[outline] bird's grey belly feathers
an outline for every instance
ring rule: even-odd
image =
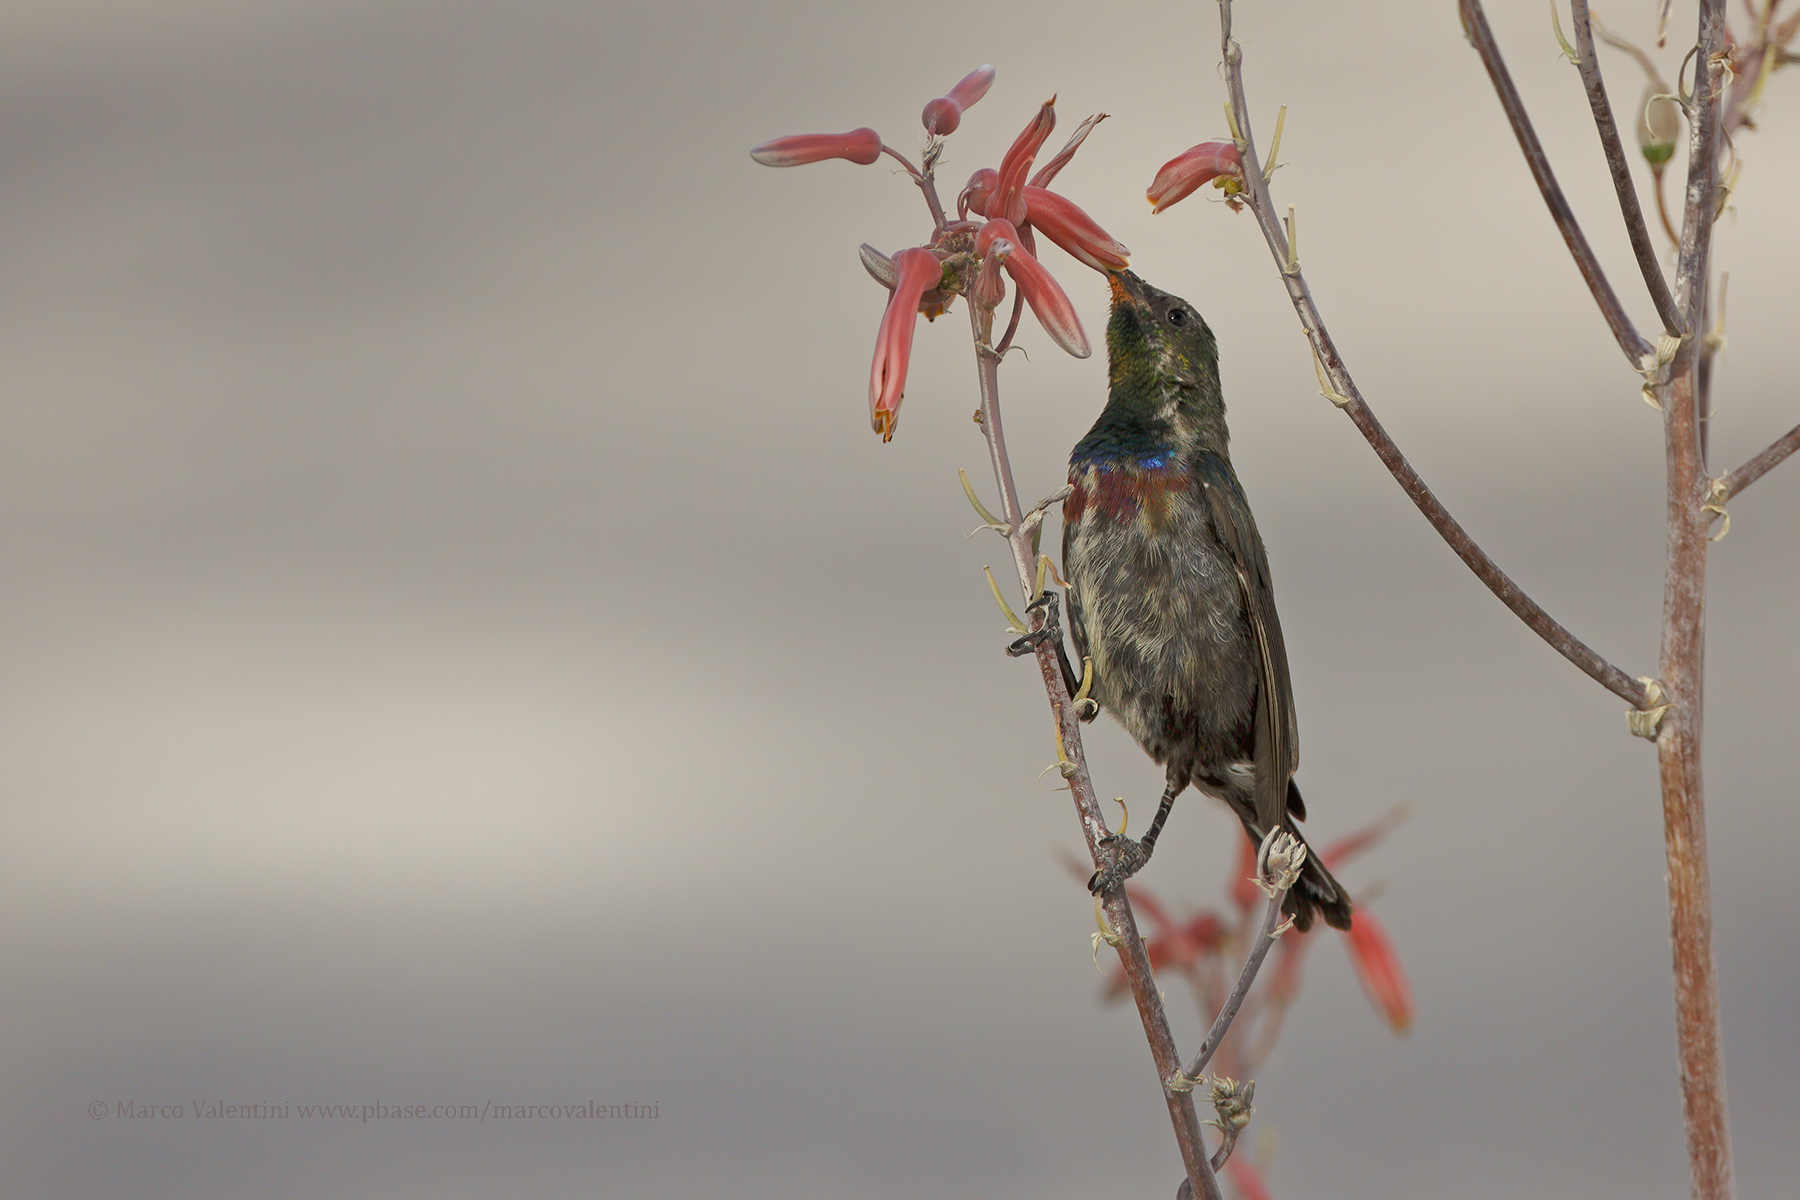
[[[1092,504],[1065,529],[1064,567],[1074,591],[1070,598],[1071,627],[1078,650],[1092,659],[1094,698],[1117,718],[1160,764],[1183,762],[1194,775],[1220,778],[1230,765],[1249,757],[1259,675],[1235,569],[1216,539],[1197,488],[1149,496],[1132,510],[1110,511]]]

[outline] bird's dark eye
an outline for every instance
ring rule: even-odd
[[[1183,309],[1177,308],[1173,308],[1168,312],[1167,319],[1172,325],[1179,326],[1185,322],[1187,315]]]

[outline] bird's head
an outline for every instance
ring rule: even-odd
[[[1215,336],[1193,306],[1186,301],[1151,286],[1130,270],[1109,272],[1112,295],[1111,313],[1107,334],[1111,372],[1115,384],[1122,375],[1148,375],[1163,381],[1193,386],[1216,377],[1217,351]]]
[[[1191,303],[1151,286],[1130,270],[1109,272],[1112,295],[1111,314],[1107,332],[1110,386],[1189,404],[1222,404],[1218,386],[1217,343],[1213,333]]]

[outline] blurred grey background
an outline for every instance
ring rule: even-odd
[[[869,126],[916,152],[919,107],[982,61],[1000,76],[949,146],[944,190],[998,158],[1039,101],[1112,114],[1058,184],[1128,245],[1142,274],[1198,304],[1220,336],[1237,460],[1269,543],[1299,698],[1311,833],[1326,840],[1407,801],[1414,817],[1347,877],[1371,885],[1416,989],[1417,1026],[1400,1040],[1377,1023],[1337,946],[1321,945],[1257,1101],[1278,1197],[1685,1196],[1655,762],[1610,697],[1533,639],[1441,546],[1318,385],[1252,220],[1198,198],[1152,220],[1141,192],[1164,159],[1224,130],[1213,5],[1037,6],[65,0],[0,8],[0,821],[5,1193],[23,1197],[1164,1197],[1180,1172],[1135,1015],[1097,1003],[1090,901],[1056,856],[1079,843],[1069,803],[1036,778],[1054,756],[1036,672],[1012,659],[979,568],[1005,561],[958,491],[960,465],[990,497],[961,316],[921,330],[899,437],[884,447],[866,426],[867,361],[884,297],[856,265],[856,244],[915,245],[927,231],[915,191],[886,167],[757,168],[744,151],[775,134]],[[1448,3],[1243,2],[1237,15],[1262,142],[1289,104],[1276,199],[1298,203],[1301,257],[1338,341],[1377,411],[1454,511],[1529,591],[1632,674],[1655,670],[1661,586],[1661,431],[1577,278]],[[1793,740],[1800,467],[1786,466],[1738,499],[1711,561],[1707,771],[1727,1058],[1742,1195],[1784,1194],[1800,1174],[1800,894]],[[1793,424],[1800,89],[1777,76],[1715,259],[1732,274],[1712,462],[1727,470]],[[1574,70],[1559,60],[1543,6],[1497,4],[1492,17],[1570,196],[1630,309],[1650,328]],[[1048,493],[1104,397],[1104,363],[1063,358],[1029,322],[1004,384],[1021,489]],[[89,1103],[559,1103],[656,1104],[656,1119],[601,1122],[91,1120]],[[1178,906],[1219,900],[1236,826],[1190,795],[1145,882]],[[1101,791],[1149,802],[1161,774],[1106,721],[1089,739]],[[1107,296],[1097,276],[1045,251],[1096,335]],[[1628,108],[1642,79],[1608,51],[1614,101]],[[1605,15],[1648,41],[1648,0]],[[1694,15],[1678,4],[1669,74]],[[1181,1038],[1199,1023],[1170,984]]]

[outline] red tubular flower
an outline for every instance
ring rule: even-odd
[[[1231,897],[1241,912],[1249,912],[1256,904],[1261,893],[1256,881],[1257,871],[1257,848],[1246,838],[1241,841],[1238,868],[1231,884]]]
[[[1101,113],[1090,116],[1080,125],[1062,149],[1038,170],[1029,181],[1029,186],[1047,188],[1058,173],[1067,165],[1088,135],[1099,123],[1107,118],[1108,114]]]
[[[1314,936],[1313,931],[1290,930],[1281,937],[1274,971],[1267,986],[1269,1002],[1278,1007],[1289,1004],[1300,989],[1301,971],[1307,949],[1311,946]]]
[[[1152,934],[1143,941],[1153,974],[1172,967],[1185,973],[1192,970],[1202,957],[1219,953],[1224,943],[1225,929],[1219,917],[1211,912],[1199,912],[1184,925],[1178,926],[1154,894],[1143,888],[1127,883],[1126,891],[1134,911],[1142,915],[1152,928]],[[1110,973],[1102,994],[1109,1001],[1123,996],[1129,988],[1122,968],[1114,968]]]
[[[1250,1163],[1234,1154],[1226,1163],[1225,1168],[1235,1189],[1244,1200],[1273,1200],[1272,1194],[1256,1168]]]
[[[842,134],[818,134],[796,135],[774,139],[752,149],[749,154],[756,162],[773,167],[791,167],[831,159],[846,159],[861,165],[872,165],[881,154],[883,144],[879,135],[872,129],[864,127]]]
[[[998,172],[991,168],[981,168],[972,175],[958,198],[959,213],[965,215],[971,212],[983,217],[988,215],[988,203],[998,188]]]
[[[862,264],[873,279],[892,292],[897,279],[897,272],[893,261],[865,242],[859,248]],[[918,309],[930,322],[948,310],[954,299],[954,293],[947,295],[936,287],[925,290]]]
[[[1099,271],[1121,270],[1129,264],[1129,250],[1106,232],[1083,210],[1065,197],[1042,188],[1026,186],[1023,190],[1029,224],[1079,261]]]
[[[1410,988],[1393,947],[1382,927],[1365,908],[1358,908],[1350,929],[1345,936],[1357,974],[1368,997],[1390,1026],[1397,1032],[1404,1033],[1409,1028],[1413,1013]]]
[[[903,396],[910,353],[920,302],[925,292],[939,283],[943,265],[925,248],[914,247],[900,251],[892,257],[897,278],[880,326],[872,365],[869,394],[872,427],[886,442],[892,439],[897,421],[897,411]]]
[[[983,255],[1001,237],[1015,246],[1003,264],[1045,330],[1060,347],[1077,358],[1089,357],[1091,349],[1071,303],[1056,281],[1025,248],[1022,237],[1011,221],[996,218],[985,223],[976,241],[976,254]]]
[[[962,113],[984,96],[996,76],[995,68],[990,65],[983,65],[963,78],[947,95],[930,101],[923,110],[922,122],[928,133],[943,136],[953,133],[959,126]]]
[[[1016,223],[1026,220],[1023,190],[1036,154],[1055,125],[1054,96],[1044,104],[1008,150],[998,170],[997,197],[989,202],[989,214]]]
[[[1335,869],[1345,860],[1364,851],[1387,836],[1410,813],[1407,805],[1401,804],[1396,806],[1371,825],[1330,843],[1319,853],[1323,863],[1329,868]]]
[[[1150,940],[1169,937],[1174,934],[1177,928],[1172,918],[1156,896],[1146,888],[1128,883],[1125,888],[1134,912],[1141,911],[1155,929]]]
[[[1187,196],[1208,182],[1221,177],[1242,183],[1242,156],[1231,141],[1213,141],[1196,145],[1168,162],[1159,170],[1147,192],[1154,213],[1158,213]]]

